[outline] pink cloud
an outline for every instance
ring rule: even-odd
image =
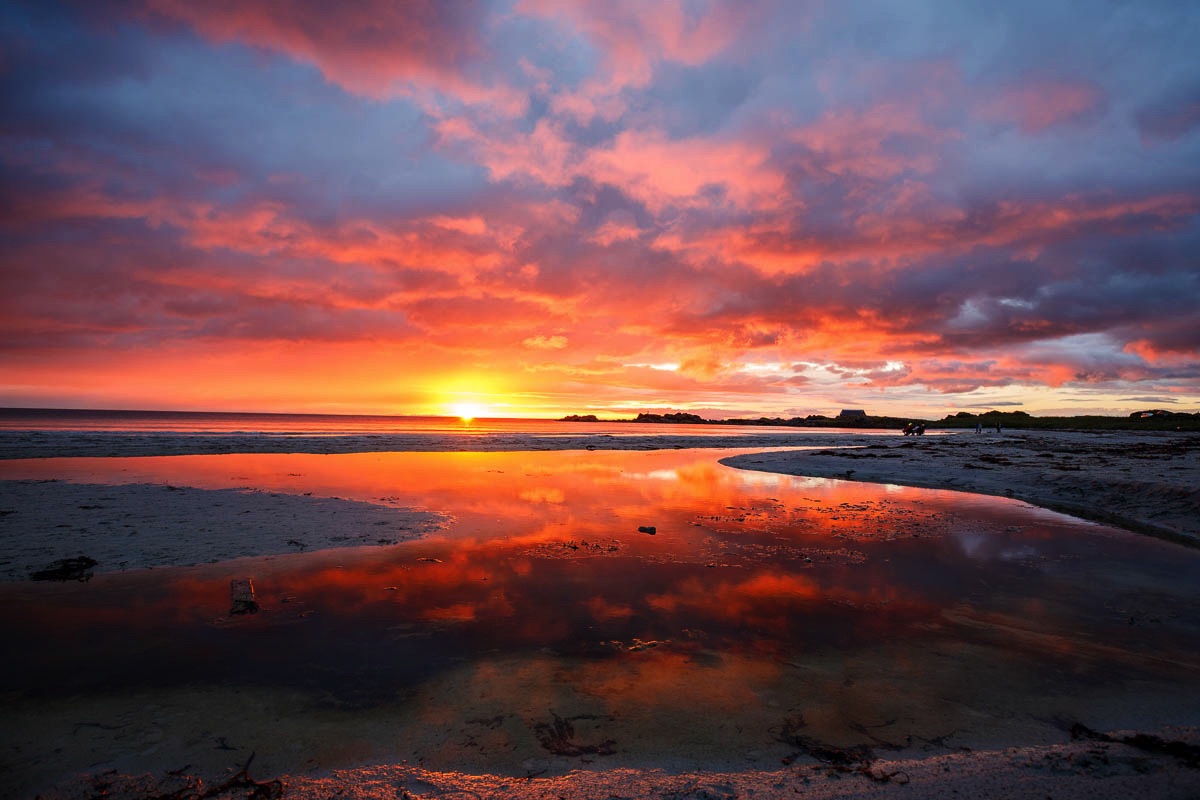
[[[693,66],[706,62],[730,46],[757,12],[749,3],[712,2],[689,4],[676,0],[648,4],[630,0],[577,0],[565,3],[548,0],[522,0],[517,7],[518,12],[526,15],[562,19],[592,42],[604,56],[607,70],[615,87],[640,87],[648,83],[658,62],[670,61]]]
[[[929,173],[938,165],[941,146],[959,136],[956,131],[931,126],[922,119],[919,108],[910,104],[889,102],[872,106],[863,110],[835,109],[828,111],[812,123],[795,128],[788,137],[802,149],[793,159],[809,174],[819,178],[822,173],[834,175],[852,175],[875,180],[892,178],[905,172]]]
[[[1037,134],[1056,126],[1078,121],[1103,110],[1107,105],[1107,98],[1100,88],[1092,82],[1051,80],[1043,82],[1032,81],[1023,85],[1008,87],[981,101],[977,106],[978,112],[986,119],[1003,122],[1015,122],[1026,134]]]
[[[612,213],[595,231],[590,240],[602,246],[607,246],[616,242],[634,240],[638,239],[643,232],[637,225],[631,214],[624,211]]]
[[[737,207],[749,208],[764,204],[774,205],[784,188],[784,177],[768,163],[769,153],[752,143],[699,138],[672,140],[656,129],[621,132],[609,147],[590,150],[578,171],[597,182],[615,185],[657,214],[669,206],[702,206],[713,202],[702,195],[705,189],[718,188],[728,202]]]
[[[218,42],[239,42],[279,52],[293,59],[316,66],[329,81],[354,93],[377,98],[410,95],[424,90],[417,86],[434,88],[470,104],[483,104],[509,115],[520,115],[526,106],[527,95],[503,84],[470,78],[471,67],[487,55],[482,33],[488,10],[486,5],[462,0],[411,0],[401,3],[373,0],[363,3],[329,5],[318,0],[220,0],[199,5],[183,0],[144,0],[149,11],[161,17],[186,23],[204,36]]]
[[[696,137],[672,140],[663,132],[652,128],[622,131],[608,145],[585,147],[569,139],[562,124],[550,119],[541,119],[529,133],[509,130],[501,134],[484,131],[463,117],[444,118],[437,126],[444,148],[466,147],[472,157],[485,165],[496,180],[534,181],[550,187],[563,188],[579,177],[618,188],[657,213],[670,206],[702,206],[727,203],[740,208],[776,205],[785,188],[785,176],[769,163],[770,153],[755,142]],[[722,199],[714,201],[703,193],[711,188],[720,191]]]
[[[803,209],[767,215],[752,223],[667,231],[656,238],[655,246],[700,263],[715,256],[726,262],[747,264],[767,275],[802,274],[822,264],[869,260],[882,270],[905,269],[918,257],[964,253],[980,247],[1014,247],[1023,258],[1036,258],[1046,247],[1090,231],[1116,236],[1177,228],[1200,212],[1200,198],[1179,192],[1134,198],[1119,198],[1105,194],[1093,196],[1067,196],[1049,200],[1005,200],[980,209],[960,208],[934,198],[923,184],[904,182],[881,187],[878,211],[864,203],[858,215],[838,229],[808,231],[805,226]]]
[[[464,117],[449,117],[439,120],[436,127],[444,149],[467,148],[468,157],[484,165],[495,180],[531,179],[548,186],[557,187],[566,186],[574,174],[574,163],[579,157],[576,146],[564,135],[561,124],[549,119],[541,119],[529,133],[508,129],[501,132],[485,131]]]

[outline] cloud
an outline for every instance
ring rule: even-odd
[[[701,3],[685,3],[678,0],[668,0],[649,7],[634,0],[580,0],[565,3],[542,0],[522,0],[517,7],[518,12],[534,16],[561,20],[569,31],[575,32],[592,44],[603,57],[605,70],[611,77],[614,87],[643,86],[652,79],[656,68],[663,62],[697,65],[718,55],[732,44],[758,11],[752,4],[706,0]]]
[[[1200,86],[1193,86],[1188,90],[1169,97],[1157,100],[1145,106],[1137,113],[1135,118],[1139,133],[1144,141],[1151,143],[1162,143],[1178,141],[1200,128]]]
[[[1016,123],[1025,134],[1037,135],[1055,126],[1083,121],[1101,113],[1107,108],[1107,101],[1102,90],[1093,83],[1081,81],[1043,81],[1033,78],[1016,85],[1004,88],[980,104],[978,113],[986,119]]]
[[[560,335],[555,335],[549,336],[539,335],[532,337],[527,337],[521,342],[525,347],[540,350],[560,350],[566,347],[568,343],[568,339],[564,336]]]
[[[219,43],[237,42],[282,53],[295,60],[315,65],[329,81],[355,93],[377,98],[418,93],[427,86],[469,103],[483,103],[518,114],[525,104],[520,93],[500,84],[493,85],[470,78],[471,66],[485,57],[482,30],[489,4],[454,0],[412,0],[401,4],[379,1],[332,7],[314,0],[258,0],[208,3],[201,7],[183,0],[145,0],[144,6],[150,17],[185,23],[203,36]]]
[[[985,406],[1092,403],[1113,410],[1148,396],[1200,403],[1196,256],[1200,243],[1200,143],[1194,111],[1200,68],[1190,56],[1196,10],[1168,3],[1084,16],[1036,3],[993,10],[856,2],[820,8],[769,2],[371,3],[347,7],[277,0],[196,5],[171,0],[45,4],[3,8],[0,87],[6,126],[0,138],[0,362],[16,387],[0,399],[57,397],[97,352],[130,365],[126,386],[147,386],[141,406],[170,402],[173,389],[142,373],[158,352],[185,353],[208,380],[229,349],[282,360],[277,396],[305,397],[303,351],[379,399],[397,382],[412,387],[482,375],[542,408],[726,408],[770,413],[825,405],[939,409],[961,398]],[[388,353],[388,370],[370,370],[374,352]]]

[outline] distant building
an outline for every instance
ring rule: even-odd
[[[867,415],[865,410],[842,409],[838,416],[839,419],[865,418]]]

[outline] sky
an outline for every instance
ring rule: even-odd
[[[316,0],[0,2],[0,406],[516,416],[594,413],[608,419],[667,409],[717,417],[836,415],[843,407],[906,417],[998,409],[1043,414],[1124,414],[1147,408],[1200,411],[1200,3],[1189,2],[668,0],[322,2]]]

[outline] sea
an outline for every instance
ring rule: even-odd
[[[0,431],[56,431],[178,433],[301,435],[306,436],[372,434],[525,434],[540,436],[601,434],[613,436],[646,435],[729,436],[771,433],[788,434],[807,429],[785,426],[633,423],[629,421],[567,422],[550,419],[520,418],[464,418],[449,416],[409,416],[124,410],[43,409],[39,408],[0,408]],[[894,433],[875,430],[856,433]],[[823,427],[822,433],[836,432]]]

